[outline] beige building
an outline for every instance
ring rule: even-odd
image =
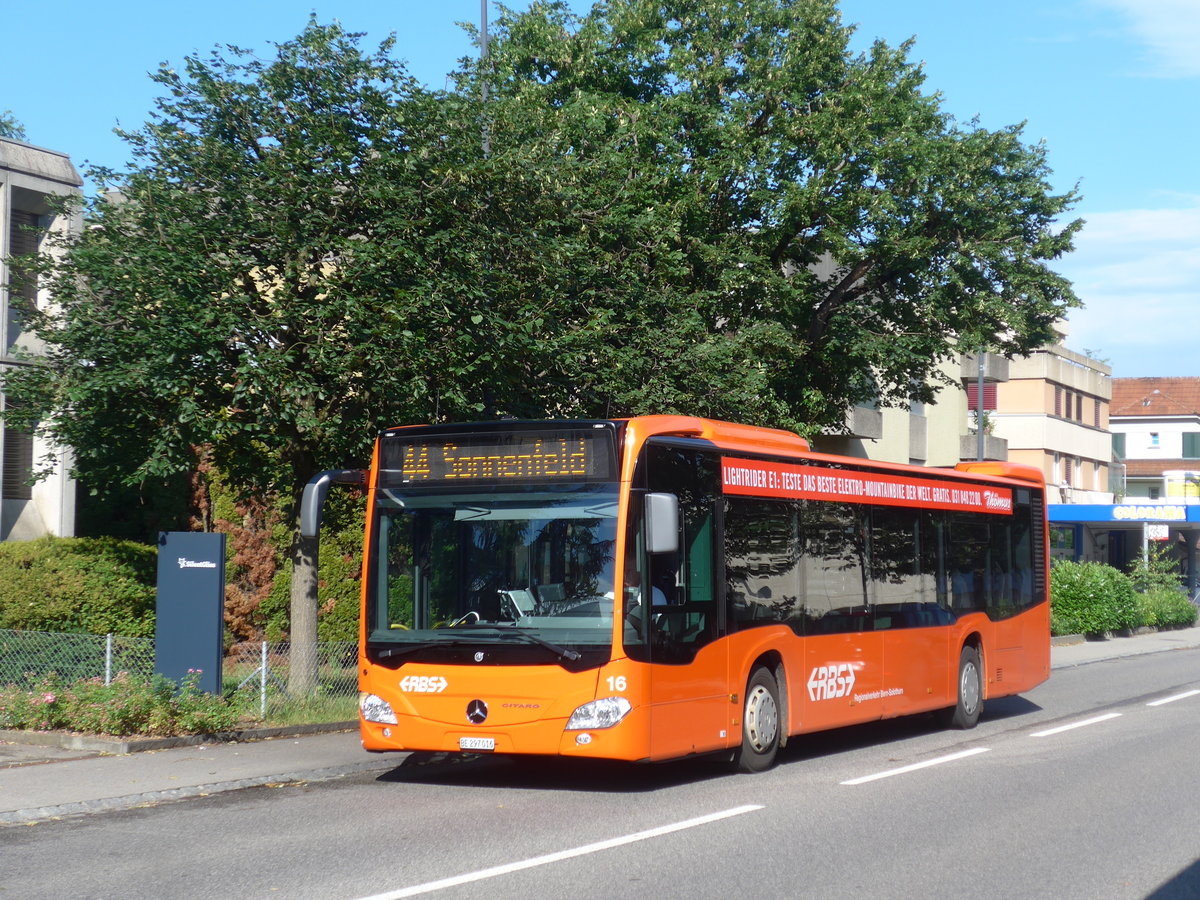
[[[1010,360],[1008,380],[997,384],[994,401],[989,404],[988,425],[994,434],[1007,442],[1009,460],[1040,468],[1046,478],[1050,503],[1113,503],[1110,475],[1112,445],[1109,430],[1109,406],[1112,395],[1111,367],[1065,347],[1061,342],[1035,351],[1029,357]]]
[[[976,382],[979,370],[978,357],[964,354],[942,365],[941,372],[951,383],[940,390],[934,403],[913,405],[911,409],[854,407],[846,417],[846,433],[822,435],[813,442],[815,449],[824,452],[889,462],[929,466],[953,466],[962,461],[978,459],[978,440],[969,399],[968,387]],[[1001,357],[984,354],[984,379],[989,386],[1007,376],[1008,361]],[[1004,440],[992,434],[984,433],[984,459],[1005,460],[1007,449]]]
[[[37,364],[28,357],[40,350],[34,337],[26,331],[22,310],[34,306],[45,309],[52,301],[47,292],[35,285],[23,283],[7,261],[9,257],[39,250],[47,233],[62,234],[79,227],[79,220],[56,212],[54,199],[79,194],[83,182],[67,156],[0,136],[0,376],[11,367]],[[39,438],[0,424],[0,540],[24,540],[46,535],[68,536],[74,533],[75,493],[67,459],[62,459],[50,477],[30,485],[30,471],[48,449]],[[7,399],[0,392],[0,404],[7,405]]]

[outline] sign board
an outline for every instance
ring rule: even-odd
[[[198,686],[209,693],[220,693],[222,688],[223,619],[225,569],[225,535],[216,533],[166,532],[159,535],[155,668],[156,672],[178,683],[190,673],[200,672]]]
[[[1170,525],[1146,524],[1146,534],[1148,539],[1154,541],[1167,541],[1170,537]]]

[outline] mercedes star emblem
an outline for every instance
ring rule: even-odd
[[[467,707],[466,716],[469,721],[474,724],[481,724],[486,720],[488,713],[488,709],[487,705],[483,700],[475,699],[470,702]]]

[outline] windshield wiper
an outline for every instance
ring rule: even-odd
[[[467,623],[456,627],[460,629],[481,630],[485,629],[497,631],[502,635],[510,633],[515,633],[520,635],[530,642],[551,651],[561,658],[571,661],[579,660],[581,654],[577,651],[550,642],[531,632],[515,625],[504,625],[492,623]]]
[[[459,639],[450,640],[435,640],[423,641],[402,646],[395,646],[379,651],[377,656],[381,659],[402,657],[410,655],[426,649],[437,647],[473,645],[475,642]]]

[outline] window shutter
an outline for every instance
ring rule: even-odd
[[[985,411],[997,410],[997,391],[995,383],[985,383],[983,398],[984,402],[983,407]],[[967,382],[967,392],[968,406],[970,410],[975,410],[979,408],[978,403],[978,382]]]
[[[9,426],[3,429],[3,442],[2,465],[0,469],[0,499],[9,500],[28,500],[32,498],[32,487],[27,483],[33,468],[33,435]]]

